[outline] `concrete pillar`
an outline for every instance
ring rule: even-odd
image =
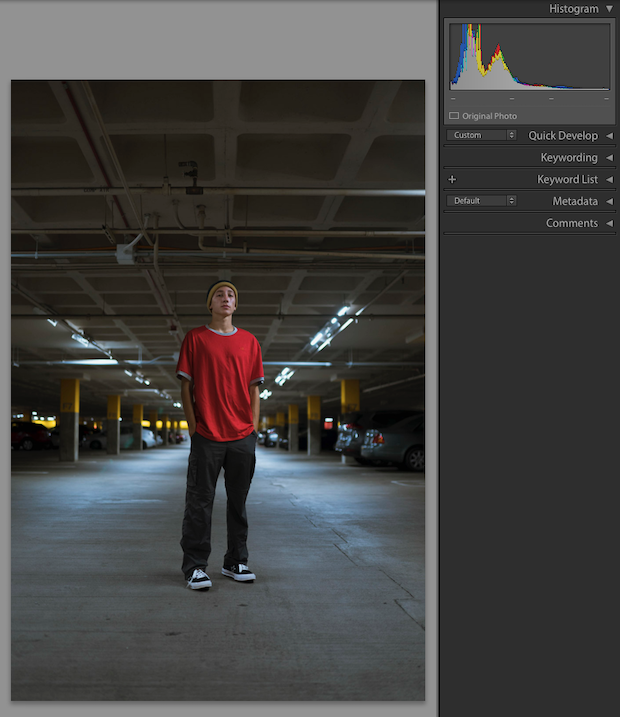
[[[78,460],[79,446],[79,379],[61,379],[60,424],[60,436],[59,455],[60,461],[67,461],[74,462]]]
[[[360,384],[359,379],[341,379],[341,415],[354,412],[360,410]],[[354,458],[350,456],[341,455],[341,463],[347,465],[355,464],[356,462]]]
[[[276,443],[276,448],[279,448],[279,446],[281,439],[284,435],[286,419],[284,412],[277,412],[276,420],[276,424],[278,439]]]
[[[288,433],[289,453],[297,452],[299,449],[299,406],[296,404],[289,404],[288,409]]]
[[[108,395],[107,400],[107,453],[113,455],[119,455],[120,451],[120,425],[121,395]]]
[[[308,419],[308,434],[307,455],[318,455],[321,451],[321,431],[322,427],[321,420],[321,396],[307,396],[308,405],[307,409]]]
[[[133,441],[132,450],[143,450],[142,443],[143,443],[142,432],[143,410],[143,404],[133,404]]]
[[[168,426],[168,415],[162,415],[162,431],[163,445],[168,447],[169,443],[169,438],[170,432]]]
[[[177,445],[176,444],[176,437],[178,433],[178,422],[179,421],[175,420],[172,425],[173,431],[173,444]]]

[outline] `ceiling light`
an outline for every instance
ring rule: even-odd
[[[351,318],[341,326],[341,331],[343,330],[351,324],[354,320],[355,319]]]
[[[338,311],[337,316],[342,316],[347,313],[347,312],[350,308],[350,306],[346,305],[348,306],[344,306]]]
[[[260,398],[265,400],[269,398],[272,394],[272,392],[266,389],[260,394]]]
[[[79,343],[84,346],[89,346],[90,342],[85,338],[79,334],[77,333],[73,333],[71,337],[71,338]]]
[[[130,371],[126,369],[124,371],[126,375],[130,376],[129,377],[133,376],[133,373]]]
[[[63,364],[84,365],[101,366],[110,365],[117,365],[118,361],[115,359],[106,358],[108,359],[89,359],[67,360],[62,361]]]
[[[145,379],[144,382],[144,384],[148,386],[150,385],[150,381],[147,379]]]
[[[332,318],[331,321],[332,324],[337,324],[338,322],[336,318]]]
[[[58,322],[57,321],[53,319],[47,318],[47,321],[54,327],[56,327]]]
[[[317,351],[319,352],[327,346],[331,341],[331,339],[328,339],[319,347]]]
[[[310,345],[313,346],[322,338],[323,338],[323,334],[321,333],[317,333],[317,335],[311,340]]]

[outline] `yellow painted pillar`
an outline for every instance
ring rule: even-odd
[[[163,445],[166,446],[169,444],[169,436],[170,436],[168,415],[162,415],[162,431]]]
[[[275,425],[275,417],[272,415],[268,415],[267,418],[267,427],[270,428],[274,427]]]
[[[276,421],[277,435],[278,437],[276,443],[276,447],[279,447],[280,442],[284,435],[285,426],[286,422],[286,417],[284,411],[279,411],[276,415]]]
[[[288,438],[289,452],[297,452],[299,449],[299,406],[296,404],[289,404],[288,409]]]
[[[341,379],[341,410],[342,414],[354,412],[360,410],[360,383],[359,379]]]
[[[143,448],[142,425],[143,417],[143,404],[133,404],[133,440],[132,449],[141,451]]]
[[[307,451],[307,455],[318,455],[321,451],[321,397],[316,395],[307,397],[308,431],[307,436],[308,436]]]
[[[79,379],[61,379],[60,422],[60,436],[59,457],[61,461],[70,461],[74,462],[78,460],[79,450],[79,401],[80,397],[79,384]]]
[[[121,406],[121,395],[108,395],[107,400],[107,454],[118,455],[120,452],[120,428]]]

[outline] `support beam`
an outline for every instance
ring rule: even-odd
[[[121,395],[108,395],[107,400],[107,453],[111,455],[119,455],[120,451],[120,428],[121,406]]]
[[[322,427],[321,418],[321,396],[317,395],[312,395],[307,397],[308,430],[307,456],[318,455],[321,451],[321,431]]]
[[[60,438],[59,455],[60,461],[74,462],[78,460],[79,450],[79,410],[80,396],[79,379],[61,379],[60,422]]]
[[[299,406],[296,404],[289,404],[288,409],[288,435],[289,453],[296,453],[299,449]]]
[[[143,450],[142,426],[143,416],[143,404],[134,404],[133,407],[133,450]]]

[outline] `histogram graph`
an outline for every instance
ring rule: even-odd
[[[556,91],[577,90],[609,90],[611,82],[611,33],[609,23],[478,23],[451,23],[449,27],[449,53],[450,91],[469,90],[498,90],[521,91],[552,90]]]

